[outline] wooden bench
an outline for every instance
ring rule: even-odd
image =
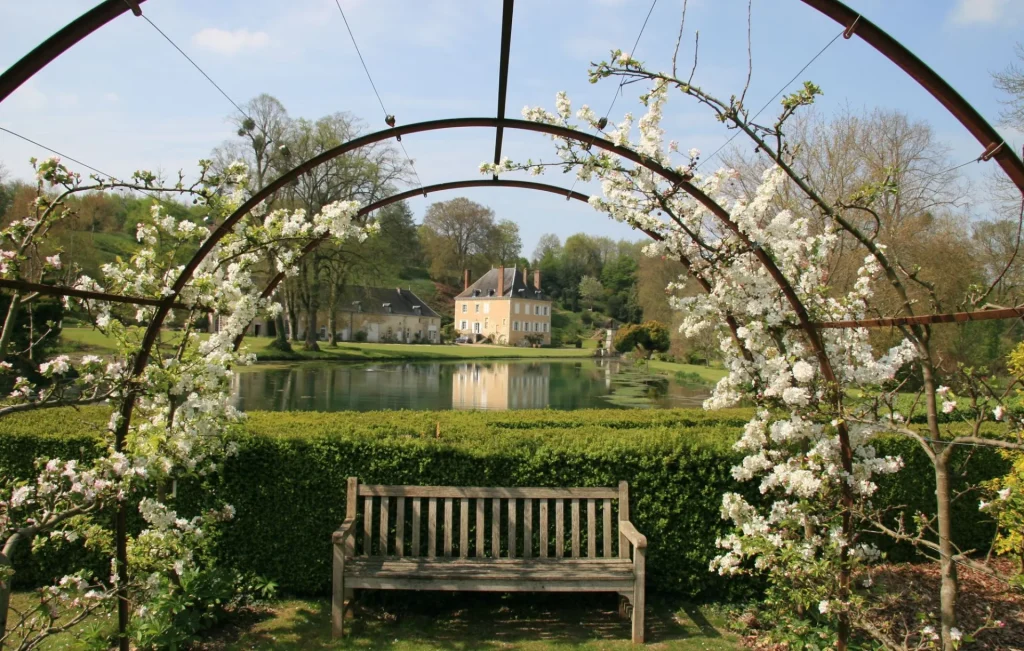
[[[332,634],[341,637],[345,613],[355,589],[523,592],[611,592],[620,594],[620,615],[632,614],[632,641],[643,643],[646,538],[629,522],[628,483],[621,481],[618,488],[501,488],[369,485],[348,478],[346,519],[332,536],[333,550]]]

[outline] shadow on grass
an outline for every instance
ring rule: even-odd
[[[358,596],[353,618],[346,620],[345,641],[334,644],[330,637],[330,603],[325,600],[280,602],[259,621],[240,623],[221,631],[204,649],[316,649],[331,648],[458,649],[462,650],[504,647],[543,649],[595,644],[600,648],[630,647],[630,621],[617,615],[617,595],[595,595],[442,593],[370,592]],[[673,649],[727,649],[740,648],[727,641],[697,606],[653,598],[647,607],[647,642]]]

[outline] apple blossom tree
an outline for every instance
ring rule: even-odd
[[[34,378],[18,376],[0,414],[108,401],[114,409],[102,437],[101,455],[90,459],[39,459],[37,477],[31,481],[4,481],[0,489],[0,642],[28,650],[45,637],[69,628],[96,609],[118,606],[120,646],[127,649],[129,640],[173,639],[173,623],[156,604],[169,607],[167,596],[182,591],[183,577],[208,569],[196,551],[204,526],[233,517],[231,505],[190,518],[180,516],[168,505],[166,488],[172,480],[215,472],[219,461],[235,451],[224,435],[244,417],[229,405],[232,368],[252,362],[253,357],[235,344],[255,316],[264,313],[271,317],[279,306],[261,292],[260,280],[278,271],[294,275],[302,247],[317,239],[365,240],[373,229],[358,222],[358,202],[342,201],[327,205],[316,215],[259,204],[252,219],[240,220],[231,228],[210,228],[234,212],[246,193],[247,172],[243,164],[230,165],[220,174],[211,174],[209,161],[201,161],[198,181],[162,186],[153,174],[138,171],[130,182],[94,177],[85,181],[55,158],[37,164],[38,196],[34,215],[12,222],[0,234],[2,277],[20,287],[30,287],[64,265],[59,253],[39,261],[39,244],[48,231],[71,213],[64,200],[74,193],[115,189],[158,195],[150,216],[136,227],[140,248],[131,258],[104,265],[102,279],[79,276],[65,292],[64,302],[78,301],[97,329],[115,341],[118,353],[108,358],[58,356],[39,365]],[[8,620],[14,550],[21,545],[42,545],[57,540],[95,542],[113,555],[110,577],[91,577],[83,570],[41,590],[39,607]],[[6,374],[14,368],[6,359],[26,352],[9,350],[18,310],[38,297],[38,290],[14,290],[0,341],[0,361]],[[190,199],[206,213],[202,221],[170,215],[170,194]],[[130,507],[137,508],[147,526],[139,535],[129,536],[124,522]],[[113,537],[94,516],[104,510],[117,512]],[[197,325],[209,315],[216,317],[220,329],[200,338]],[[200,250],[190,264],[180,265],[180,251]],[[180,328],[172,333],[162,326],[171,315]],[[74,616],[62,617],[64,607],[75,606]],[[136,615],[129,629],[129,604]]]
[[[973,562],[952,544],[949,463],[954,447],[965,443],[1021,450],[1020,442],[990,434],[987,425],[1010,417],[1003,404],[1012,387],[994,388],[977,368],[953,370],[965,397],[957,398],[937,381],[941,369],[932,347],[928,321],[900,326],[901,339],[879,355],[866,329],[855,325],[873,311],[876,288],[891,285],[901,298],[905,315],[917,314],[906,285],[929,286],[920,269],[905,269],[850,213],[869,214],[877,197],[899,190],[885,183],[863,188],[838,206],[827,203],[794,167],[784,139],[785,122],[821,92],[811,82],[781,100],[782,110],[772,128],[755,125],[738,97],[722,102],[675,74],[653,72],[627,54],[614,50],[610,60],[591,66],[591,82],[609,77],[650,84],[640,99],[645,113],[611,125],[585,104],[574,115],[569,97],[559,92],[554,112],[526,106],[522,113],[527,120],[596,133],[640,156],[634,166],[615,151],[597,150],[586,140],[552,136],[558,161],[486,162],[479,167],[485,175],[521,170],[538,175],[551,166],[601,184],[601,193],[590,198],[592,207],[651,236],[648,254],[677,258],[703,292],[671,301],[682,314],[683,335],[717,332],[728,371],[704,407],[717,408],[748,401],[759,409],[735,447],[747,455],[733,473],[737,481],[759,481],[759,492],[769,500],[755,504],[732,492],[723,497],[722,512],[736,530],[718,541],[724,552],[711,563],[712,570],[725,574],[754,570],[768,576],[770,600],[803,613],[811,609],[833,630],[839,649],[847,648],[854,626],[876,637],[887,638],[863,618],[872,562],[880,553],[863,534],[877,531],[917,544],[938,556],[943,580],[938,638],[945,650],[956,648],[964,634],[955,627],[956,564]],[[699,150],[682,151],[675,141],[666,142],[661,122],[670,90],[694,98],[730,126],[747,135],[770,160],[759,185],[749,197],[737,192],[730,169],[699,175]],[[915,532],[889,522],[871,506],[877,476],[899,471],[901,459],[878,456],[871,439],[884,431],[913,437],[936,466],[937,510],[935,518],[918,518]],[[845,292],[829,285],[829,269],[844,233],[861,246],[864,258],[852,287]],[[895,408],[903,369],[913,369],[923,378],[921,394],[927,425],[922,431],[906,422],[915,415]],[[796,188],[818,207],[818,215],[804,215],[776,208],[779,193]],[[939,415],[963,414],[972,429],[940,426]],[[979,307],[988,294],[981,287],[967,302]],[[917,633],[913,643],[933,644],[933,635]],[[846,328],[818,328],[828,322],[855,322]],[[683,290],[683,278],[669,290]]]

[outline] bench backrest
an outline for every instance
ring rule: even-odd
[[[356,520],[356,531],[347,553],[351,555],[486,558],[597,558],[629,557],[629,546],[619,533],[618,521],[629,520],[628,484],[624,481],[616,488],[502,488],[382,485],[359,484],[358,478],[349,478],[347,490],[347,518]]]

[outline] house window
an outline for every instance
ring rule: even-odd
[[[476,321],[478,322],[474,322],[473,328],[473,332],[477,334],[481,333],[480,326],[480,322]]]
[[[520,327],[519,329],[520,322],[518,321],[513,321],[513,330],[518,331],[519,331]]]
[[[489,318],[485,318],[484,321],[484,326],[483,326],[485,330],[488,329],[489,325]]]
[[[543,315],[547,316],[548,314],[548,308],[546,305],[543,309]]]
[[[519,314],[520,312],[520,305],[517,303],[513,302],[514,304],[514,312],[515,314]]]
[[[548,324],[544,322],[542,331],[546,333],[548,330]]]
[[[540,315],[540,306],[534,306],[534,314],[536,315]]]
[[[475,303],[474,306],[474,311],[475,313],[479,313],[480,311],[480,305],[479,303]]]
[[[466,319],[461,321],[460,329],[464,331],[468,328]]]
[[[485,314],[490,312],[490,303],[485,303],[484,306],[484,312]]]
[[[466,303],[462,303],[462,313],[467,313],[468,306]]]

